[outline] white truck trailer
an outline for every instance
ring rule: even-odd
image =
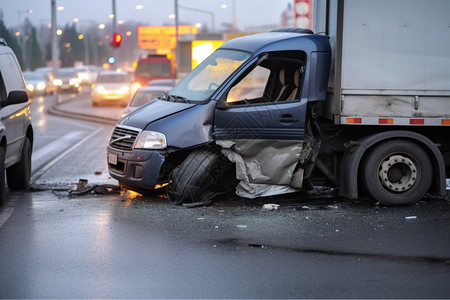
[[[339,173],[329,177],[339,178],[340,194],[349,198],[356,198],[361,190],[375,199],[390,205],[414,203],[428,191],[440,196],[446,196],[446,180],[450,175],[450,1],[442,0],[421,1],[417,0],[316,0],[314,8],[314,33],[329,36],[332,53],[332,59],[326,101],[320,101],[317,110],[318,115],[329,122],[321,122],[328,130],[328,136],[323,139],[320,157],[325,159],[337,154],[341,146],[345,147],[342,159],[336,163]]]

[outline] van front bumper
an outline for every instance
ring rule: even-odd
[[[110,174],[114,179],[118,180],[120,184],[139,190],[151,190],[156,188],[163,182],[158,182],[158,176],[167,154],[165,151],[149,150],[144,150],[136,149],[131,152],[122,152],[109,147],[107,149],[107,155],[108,169]]]

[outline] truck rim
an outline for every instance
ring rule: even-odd
[[[391,192],[397,193],[401,193],[411,189],[418,180],[420,174],[418,173],[417,165],[413,160],[406,156],[398,154],[394,154],[396,155],[391,155],[381,162],[379,170],[379,176],[381,185],[387,190]]]

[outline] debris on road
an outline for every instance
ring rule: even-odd
[[[84,179],[80,179],[78,183],[74,185],[74,189],[69,191],[69,196],[78,196],[87,194],[92,192],[92,191],[97,194],[103,194],[101,195],[110,194],[117,194],[121,193],[122,189],[120,186],[108,184],[96,185],[91,186],[93,187],[88,187],[88,180]]]
[[[272,211],[274,210],[278,210],[278,209],[280,205],[278,204],[264,204],[262,207],[263,210],[268,210]]]

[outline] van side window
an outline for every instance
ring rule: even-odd
[[[270,70],[260,66],[256,66],[253,70],[231,89],[227,97],[226,102],[233,102],[238,101],[244,99],[256,99],[263,98],[264,90],[269,78]]]
[[[266,103],[273,103],[299,100],[301,91],[304,72],[304,53],[297,51],[287,51],[285,52],[278,52],[270,53],[267,59],[262,61],[259,65],[254,66],[231,87],[226,97],[225,102],[230,105],[248,105]]]

